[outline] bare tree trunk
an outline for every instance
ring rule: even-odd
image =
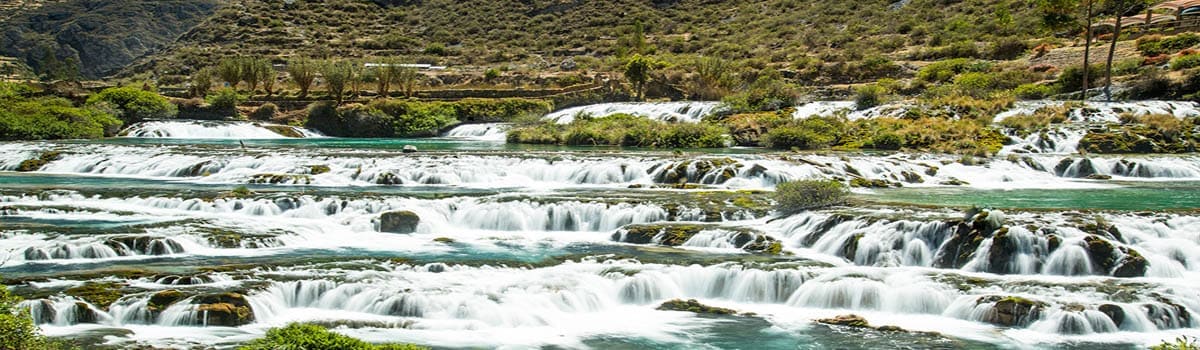
[[[1083,61],[1082,92],[1082,99],[1085,103],[1088,99],[1090,64],[1090,45],[1092,38],[1092,23],[1093,0],[1087,0],[1087,3],[1085,16],[1086,20],[1085,45],[1085,56]]]
[[[1121,15],[1119,12],[1116,18],[1115,27],[1107,58],[1106,65],[1105,87],[1104,90],[1105,98],[1106,102],[1112,102],[1112,94],[1111,90],[1112,82],[1111,80],[1112,76],[1112,69],[1115,50],[1122,28]]]

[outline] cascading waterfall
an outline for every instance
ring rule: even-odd
[[[553,112],[545,116],[542,120],[553,121],[560,124],[569,124],[580,116],[586,116],[594,118],[604,117],[615,114],[628,114],[668,122],[683,122],[694,123],[699,122],[702,118],[711,114],[720,106],[720,102],[664,102],[662,103],[608,103],[569,108]]]
[[[320,137],[320,135],[306,129],[292,126],[243,122],[209,121],[152,121],[133,125],[122,133],[125,137],[140,138],[210,139],[272,139],[289,138],[283,134],[295,135],[305,138]],[[284,133],[272,130],[277,129]]]
[[[927,155],[860,155],[842,156],[804,155],[782,160],[748,156],[678,160],[652,157],[638,158],[577,157],[573,156],[518,157],[489,155],[443,155],[352,157],[340,154],[315,155],[284,150],[270,157],[209,154],[170,148],[109,147],[85,147],[65,153],[37,170],[47,173],[158,179],[183,179],[200,183],[243,183],[330,186],[376,186],[380,185],[504,187],[533,185],[554,187],[587,186],[616,186],[691,183],[737,188],[770,188],[780,181],[819,178],[844,180],[859,177],[913,186],[936,186],[949,184],[979,188],[1067,188],[1096,186],[1069,180],[1096,174],[1131,180],[1148,179],[1200,180],[1200,158],[1193,156],[1096,156],[1030,155],[966,165],[954,157]],[[0,158],[0,169],[15,169],[20,161]],[[0,145],[0,149],[27,152],[28,147]],[[329,172],[313,173],[315,166],[329,167]]]
[[[466,124],[455,127],[443,135],[444,137],[469,140],[490,141],[504,141],[508,130],[513,126],[507,123],[483,123],[481,124]]]

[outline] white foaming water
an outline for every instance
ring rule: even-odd
[[[1015,143],[1004,146],[999,154],[1040,153],[1047,154],[1068,154],[1077,153],[1079,143],[1088,132],[1084,128],[1078,127],[1059,126],[1040,132],[1032,133],[1023,137],[1014,133],[1008,135]]]
[[[466,124],[455,127],[446,133],[443,137],[469,140],[492,141],[504,141],[508,130],[511,128],[512,124],[504,123],[485,123],[481,124]]]
[[[692,183],[739,189],[768,189],[782,181],[801,179],[848,179],[857,177],[903,183],[907,186],[941,186],[947,184],[986,189],[1049,188],[1098,188],[1112,185],[1075,180],[1098,174],[1128,181],[1156,180],[1191,181],[1200,179],[1200,157],[1189,155],[1165,156],[1093,156],[1086,158],[1056,155],[1031,155],[1023,158],[982,160],[979,164],[964,165],[958,157],[938,155],[797,155],[783,160],[773,157],[742,155],[681,160],[650,156],[583,156],[568,154],[486,154],[482,155],[371,153],[367,154],[319,153],[281,148],[250,151],[233,154],[177,147],[144,147],[100,145],[66,147],[58,160],[48,163],[38,171],[47,173],[189,181],[222,184],[257,183],[323,186],[457,186],[499,188],[627,187],[633,185]],[[39,153],[22,144],[2,144],[0,153],[17,152],[33,157]],[[0,170],[15,170],[22,157],[4,157],[0,159]],[[313,166],[329,166],[329,172],[311,174]],[[40,149],[56,149],[51,144]]]
[[[721,102],[662,102],[658,103],[608,103],[569,108],[553,112],[545,116],[542,120],[554,121],[559,124],[568,124],[575,120],[576,116],[584,115],[596,118],[604,117],[615,114],[628,114],[666,122],[681,122],[694,123],[698,122],[704,117],[714,112],[720,106]]]
[[[267,326],[299,321],[356,323],[390,335],[389,339],[410,339],[437,346],[533,346],[551,344],[578,344],[584,338],[597,335],[644,336],[667,342],[687,342],[670,330],[699,325],[685,313],[651,310],[661,302],[672,299],[698,298],[707,304],[753,311],[785,328],[796,316],[853,312],[867,315],[871,324],[891,324],[959,336],[979,337],[992,331],[1007,332],[1020,331],[1067,341],[1074,336],[1095,336],[1129,329],[1191,331],[1192,322],[1160,299],[1184,305],[1200,305],[1195,294],[1177,288],[1183,285],[1143,286],[1159,294],[1137,292],[1118,304],[1105,299],[1102,282],[1077,284],[1076,291],[1063,290],[1052,279],[1034,280],[1031,285],[1007,286],[1013,279],[986,276],[972,277],[988,286],[964,288],[921,269],[905,268],[884,269],[859,267],[754,269],[728,263],[709,266],[674,266],[621,261],[582,261],[535,269],[453,266],[443,264],[383,266],[365,271],[324,267],[318,270],[286,268],[257,272],[264,276],[287,276],[283,281],[265,280],[265,286],[248,293],[246,300],[254,315],[254,323],[240,330],[257,334]],[[203,317],[193,299],[184,299],[157,313],[143,309],[153,292],[122,297],[108,312],[98,310],[90,323],[118,326],[145,324],[167,327],[201,326]],[[1008,329],[986,325],[996,301],[985,297],[1008,295],[1032,298],[1047,306]],[[39,301],[26,301],[44,327],[55,328],[79,322],[71,299],[61,299],[44,308]],[[1097,310],[1107,303],[1127,312],[1121,326]],[[161,338],[195,339],[186,333],[162,332]],[[539,331],[557,329],[552,338]],[[961,321],[977,322],[963,329]],[[203,289],[175,288],[190,293]],[[583,321],[599,322],[604,325],[579,324]],[[636,314],[642,321],[624,320]],[[508,334],[502,337],[481,337],[496,334]]]
[[[907,109],[912,107],[911,104],[902,102],[885,104],[857,111],[855,102],[851,101],[816,101],[796,106],[792,118],[799,119],[807,118],[812,116],[829,117],[844,113],[845,117],[850,120],[871,119],[883,117],[898,117],[904,114]]]
[[[783,242],[790,250],[811,249],[827,255],[841,257],[857,265],[887,267],[910,266],[956,268],[949,260],[940,262],[935,258],[945,255],[953,256],[960,254],[948,241],[958,232],[965,235],[966,230],[945,219],[915,219],[905,216],[912,213],[883,213],[858,217],[817,212],[809,212],[770,222],[766,231]],[[1033,275],[1037,274],[1070,276],[1109,275],[1112,271],[1095,271],[1083,238],[1094,234],[1080,230],[1070,214],[1018,214],[1003,216],[999,211],[992,211],[992,217],[1001,216],[993,226],[1002,227],[1011,248],[990,249],[996,244],[995,237],[983,237],[977,249],[970,253],[960,268],[965,271]],[[1128,214],[1105,214],[1090,220],[1111,222],[1124,240],[1106,239],[1115,249],[1126,248],[1134,250],[1151,262],[1145,276],[1163,278],[1178,278],[1185,275],[1196,276],[1200,273],[1200,244],[1197,233],[1187,231],[1185,227],[1200,221],[1200,217],[1185,215],[1167,215],[1144,217]],[[1061,243],[1052,253],[1046,234],[1034,234],[1028,227],[1054,234]],[[1120,261],[1124,254],[1114,249],[1115,260]],[[992,261],[1001,261],[1003,265],[992,266]]]
[[[188,139],[279,139],[287,137],[262,126],[267,124],[244,122],[213,121],[154,121],[136,124],[123,132],[127,137],[138,138],[165,138]],[[303,128],[281,125],[271,125],[274,127],[290,129],[306,138],[321,137],[321,135]]]
[[[1181,118],[1196,116],[1200,116],[1200,105],[1194,102],[1178,101],[1147,101],[1125,102],[1094,102],[1090,101],[1084,106],[1072,108],[1068,116],[1069,121],[1081,123],[1112,123],[1119,122],[1121,114],[1145,115],[1156,114],[1171,115]],[[1052,101],[1042,101],[1018,101],[1013,108],[997,115],[993,121],[998,122],[1012,116],[1021,115],[1029,115],[1044,107],[1053,107],[1074,102]]]

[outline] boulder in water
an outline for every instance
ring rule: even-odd
[[[1025,326],[1037,319],[1039,314],[1044,310],[1046,304],[1041,302],[1014,296],[1000,297],[1002,296],[986,296],[978,299],[976,304],[990,303],[994,303],[991,309],[984,314],[982,321],[1002,326],[1012,327],[1015,326]]]
[[[150,297],[147,304],[147,310],[153,312],[160,312],[176,302],[184,298],[184,294],[178,290],[171,289],[158,292]]]
[[[404,153],[414,153],[418,151],[418,147],[411,145],[407,145],[403,146],[402,151]]]
[[[99,313],[88,304],[83,302],[76,302],[74,305],[74,319],[70,321],[77,323],[96,323],[100,318]]]
[[[1122,325],[1126,315],[1124,311],[1120,306],[1112,304],[1104,304],[1099,307],[1099,311],[1104,314],[1113,321],[1113,322],[1118,328]]]
[[[380,232],[407,234],[415,232],[420,221],[420,217],[415,212],[404,210],[406,211],[392,211],[381,214],[379,220],[379,228]]]
[[[732,309],[710,306],[699,303],[697,300],[693,299],[685,300],[679,299],[675,299],[663,303],[655,309],[663,311],[683,311],[701,314],[726,315],[734,315],[738,312]]]
[[[83,285],[66,289],[63,293],[67,295],[79,298],[95,306],[105,310],[114,302],[123,296],[122,289],[124,285],[113,282],[88,282]]]
[[[194,303],[198,305],[196,310],[199,312],[200,321],[209,326],[217,326],[236,327],[254,322],[254,315],[251,307],[242,294],[236,293],[222,293],[199,296],[196,298]]]
[[[859,328],[872,328],[869,324],[866,319],[858,315],[852,314],[841,315],[831,318],[818,319],[817,322],[823,324]]]
[[[1140,253],[1135,250],[1124,247],[1121,247],[1121,251],[1125,253],[1123,258],[1117,263],[1112,275],[1119,278],[1144,277],[1148,267],[1148,262]]]

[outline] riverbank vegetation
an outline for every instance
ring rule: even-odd
[[[281,328],[273,328],[268,330],[265,337],[258,339],[237,349],[242,350],[267,350],[290,349],[333,349],[356,350],[423,350],[428,348],[407,344],[373,344],[347,336],[335,333],[317,325],[293,323]]]
[[[40,333],[27,309],[19,306],[21,299],[11,294],[5,285],[0,285],[0,349],[40,350],[73,349],[73,347],[68,344],[49,339]]]
[[[507,122],[522,118],[538,117],[550,111],[550,102],[528,99],[468,99],[452,102],[428,102],[398,99],[376,99],[364,104],[339,106],[332,102],[318,102],[309,106],[305,126],[332,136],[363,137],[424,137],[437,136],[444,128],[464,122]]]
[[[96,138],[115,135],[121,126],[123,121],[114,116],[115,112],[110,106],[93,104],[78,106],[68,99],[52,96],[44,96],[33,88],[23,84],[0,82],[0,140],[34,140]]]
[[[540,122],[531,126],[518,127],[509,131],[507,140],[511,143],[573,145],[578,146],[617,146],[675,148],[718,148],[726,146],[725,129],[717,125],[708,123],[667,123],[625,114],[615,114],[596,118],[588,116],[577,116],[571,123],[562,125],[551,122]]]

